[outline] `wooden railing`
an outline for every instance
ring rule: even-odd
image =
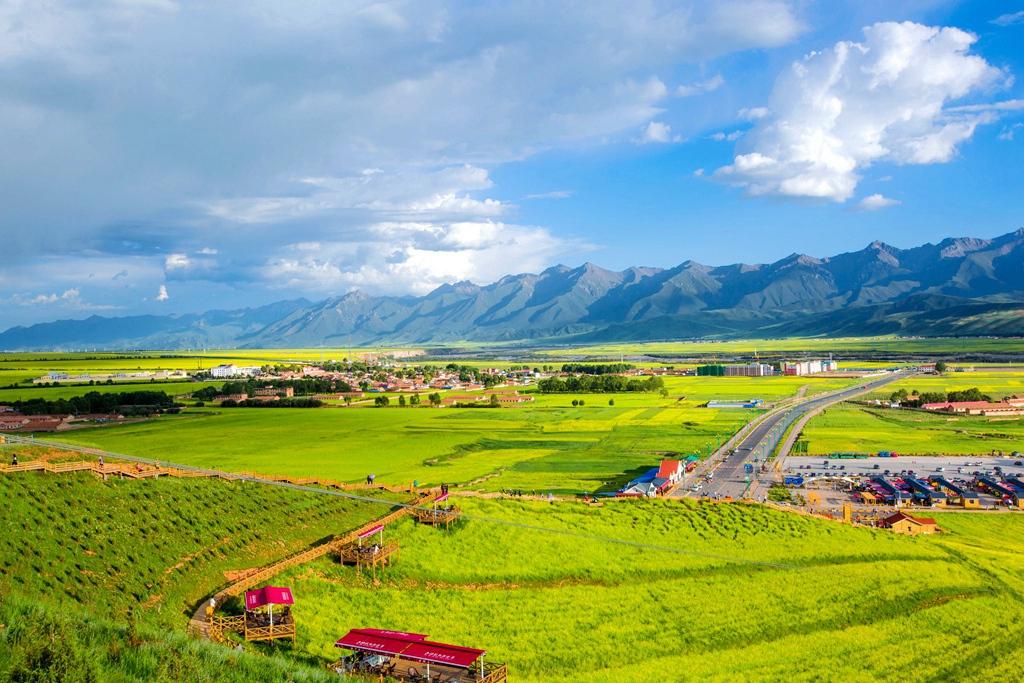
[[[244,630],[244,636],[247,641],[258,641],[290,637],[294,640],[296,636],[295,623],[284,623],[258,627],[250,626],[246,626]]]
[[[485,670],[485,676],[478,683],[500,683],[507,680],[507,664],[500,664],[489,670]]]
[[[311,561],[332,552],[338,552],[342,548],[356,541],[361,534],[378,525],[390,523],[408,514],[411,508],[407,507],[401,507],[360,527],[335,538],[327,542],[307,549],[278,561],[242,578],[218,592],[214,597],[219,601],[223,598],[236,596],[293,566]],[[416,504],[418,500],[410,504]]]

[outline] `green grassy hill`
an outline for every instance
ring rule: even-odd
[[[383,507],[274,488],[206,480],[100,481],[89,475],[0,475],[0,494],[6,502],[0,537],[0,680],[91,681],[311,681],[330,680],[321,665],[338,656],[333,641],[354,626],[424,631],[434,638],[487,649],[492,661],[507,661],[516,681],[572,681],[889,679],[896,662],[904,680],[958,679],[970,671],[998,671],[1011,681],[1024,673],[1024,517],[1007,513],[987,515],[938,514],[943,536],[908,538],[749,505],[654,501],[613,502],[597,509],[580,504],[461,499],[467,517],[449,532],[401,521],[386,532],[402,544],[401,558],[376,585],[328,557],[290,570],[276,581],[294,587],[298,647],[249,645],[244,652],[186,638],[183,627],[194,604],[224,581],[224,571],[258,565],[379,513]]]
[[[868,407],[845,403],[828,409],[808,422],[800,439],[808,444],[807,454],[817,455],[839,452],[875,452],[888,450],[903,454],[988,454],[993,451],[1000,451],[1006,454],[1024,450],[1024,418],[951,415]]]
[[[76,606],[100,617],[123,619],[133,612],[138,618],[183,630],[196,604],[227,581],[225,573],[260,566],[326,537],[340,533],[388,511],[386,506],[245,483],[203,479],[117,480],[102,481],[88,473],[66,474],[25,473],[0,475],[0,500],[4,500],[4,513],[0,518],[0,595],[28,596],[56,607]]]
[[[292,681],[299,683],[337,683],[338,678],[319,667],[291,657],[237,651],[205,641],[190,638],[181,630],[168,630],[134,622],[96,617],[75,608],[54,609],[37,602],[0,595],[0,681],[58,683],[126,683],[130,682],[253,683]]]
[[[298,646],[312,656],[335,657],[334,640],[351,627],[379,627],[427,633],[438,639],[487,649],[492,661],[507,661],[516,681],[787,680],[889,680],[895,666],[906,681],[956,679],[975,671],[1000,671],[1010,679],[1024,675],[1024,581],[1021,577],[1024,519],[1010,514],[981,518],[946,515],[939,521],[952,532],[942,537],[913,539],[753,506],[661,502],[610,504],[597,510],[576,504],[465,501],[469,520],[450,534],[404,521],[391,536],[402,543],[402,557],[378,587],[327,560],[290,571],[289,580],[306,598],[295,612],[303,626]]]

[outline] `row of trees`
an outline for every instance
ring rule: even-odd
[[[634,369],[634,365],[623,363],[593,364],[575,363],[567,363],[562,365],[561,372],[568,373],[593,375],[618,374]]]
[[[95,391],[66,399],[47,400],[39,397],[23,401],[15,401],[8,404],[16,411],[27,415],[50,414],[72,414],[76,415],[98,413],[117,413],[128,416],[149,415],[159,411],[174,408],[175,404],[171,396],[162,391],[116,392],[102,393]]]
[[[652,392],[664,390],[664,380],[660,377],[654,376],[642,379],[625,377],[617,375],[574,375],[566,378],[552,377],[543,379],[538,382],[538,390],[542,393],[610,393],[633,392]]]
[[[281,398],[274,401],[263,401],[255,399],[249,399],[241,401],[237,401],[230,399],[226,400],[221,403],[221,407],[249,407],[272,408],[316,408],[322,406],[323,402],[319,399],[307,398]]]
[[[976,387],[969,389],[945,392],[939,391],[931,391],[919,393],[916,389],[908,393],[906,389],[900,389],[890,394],[890,401],[906,406],[915,407],[930,403],[977,401],[992,401],[991,396],[983,393]]]
[[[412,406],[414,407],[422,404],[422,399],[420,395],[416,394],[412,394],[408,399],[403,395],[399,395],[397,401],[399,407]],[[381,395],[374,398],[374,405],[377,407],[388,407],[391,403],[391,399],[385,395]],[[439,406],[442,402],[441,394],[436,392],[428,395],[427,400],[433,406]],[[491,398],[496,400],[496,396]]]

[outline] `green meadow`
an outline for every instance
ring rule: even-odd
[[[104,482],[88,472],[57,475],[34,472],[0,475],[0,494],[5,510],[0,522],[0,595],[28,595],[55,608],[71,605],[100,616],[123,618],[141,609],[151,622],[180,627],[200,601],[226,581],[224,572],[260,566],[330,535],[341,533],[387,511],[387,506],[246,483],[204,479],[119,480],[113,477]],[[11,447],[4,447],[0,452],[6,458]]]
[[[241,652],[186,637],[185,626],[195,606],[227,581],[225,572],[260,566],[324,538],[345,531],[385,512],[390,505],[361,502],[264,486],[200,479],[120,480],[112,478],[104,482],[87,473],[57,475],[34,473],[0,474],[0,493],[5,505],[0,520],[0,680],[80,682],[117,681],[328,681],[327,673],[301,657],[262,656],[257,652]]]
[[[892,354],[917,354],[999,352],[1020,354],[1022,340],[1011,338],[905,338],[893,336],[872,337],[822,337],[738,340],[726,341],[679,341],[612,343],[553,348],[540,351],[537,355],[584,357],[616,358],[622,355],[669,355],[685,357],[689,354],[708,355],[752,354],[756,352],[766,354],[797,352],[811,352],[845,354],[881,353]]]
[[[869,407],[853,404],[843,404],[830,408],[810,420],[804,429],[800,439],[808,444],[807,453],[813,455],[850,451],[863,452],[893,451],[903,454],[988,454],[994,451],[1011,452],[1024,450],[1024,417],[1010,417],[961,416]]]
[[[535,402],[497,409],[332,407],[316,409],[190,409],[178,416],[162,416],[148,422],[63,432],[55,438],[116,452],[233,471],[245,471],[357,481],[374,472],[381,483],[456,483],[487,491],[515,488],[558,493],[577,493],[615,486],[670,454],[707,454],[747,423],[758,411],[701,408],[709,400],[759,397],[773,402],[800,392],[815,393],[848,385],[852,380],[783,377],[763,378],[669,377],[666,382],[668,396],[637,393],[628,394],[535,395]],[[572,400],[584,400],[583,407],[572,407]]]
[[[969,372],[947,372],[941,375],[929,374],[919,374],[900,379],[873,393],[868,398],[886,398],[899,389],[905,389],[909,392],[916,390],[920,393],[960,391],[976,387],[983,393],[989,395],[995,400],[1014,395],[1024,396],[1024,368],[1015,371],[982,369]]]
[[[300,652],[313,657],[337,658],[333,642],[351,627],[374,627],[428,633],[436,639],[487,649],[490,660],[507,662],[516,681],[785,680],[889,680],[894,661],[900,661],[901,678],[913,681],[958,678],[965,671],[1000,663],[1001,674],[1013,680],[1024,674],[1024,600],[1023,519],[1009,514],[985,517],[946,514],[939,521],[951,531],[939,537],[909,538],[747,505],[657,501],[616,503],[593,509],[580,504],[465,500],[466,519],[449,533],[402,520],[386,533],[402,545],[399,562],[384,572],[380,586],[327,558],[290,570],[283,580],[295,590]]]

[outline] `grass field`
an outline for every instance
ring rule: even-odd
[[[903,338],[892,336],[875,337],[758,339],[727,341],[686,341],[614,343],[565,347],[538,351],[538,356],[617,358],[621,355],[675,355],[684,357],[690,354],[751,354],[755,352],[766,354],[791,352],[852,353],[874,352],[891,354],[992,352],[1021,353],[1021,340],[1010,338]]]
[[[271,488],[209,480],[101,481],[89,474],[0,474],[0,494],[5,504],[0,520],[0,680],[96,683],[100,681],[337,681],[303,658],[244,653],[186,637],[184,628],[195,604],[225,582],[225,571],[260,566],[329,535],[343,532],[387,510],[387,506]]]
[[[647,394],[538,395],[534,403],[496,410],[445,408],[328,408],[305,410],[226,409],[192,409],[179,416],[164,416],[146,423],[63,432],[57,438],[117,452],[234,471],[255,471],[356,481],[373,472],[381,482],[462,483],[484,490],[515,488],[560,493],[591,491],[626,481],[639,470],[657,463],[665,454],[707,453],[734,433],[756,412],[743,410],[718,410],[699,407],[709,399],[761,397],[773,401],[805,389],[809,394],[848,385],[852,380],[793,378],[720,378],[668,377],[669,397]],[[586,406],[572,408],[572,399],[584,398]]]
[[[630,500],[595,508],[577,504],[460,498],[466,517],[448,532],[400,520],[385,532],[402,543],[401,557],[377,586],[327,557],[292,569],[273,581],[294,588],[298,647],[248,645],[244,653],[185,639],[181,633],[191,607],[223,581],[223,571],[257,565],[380,513],[384,507],[287,490],[206,480],[100,481],[89,475],[0,475],[0,492],[6,503],[0,546],[0,679],[80,681],[204,680],[209,681],[330,681],[316,665],[339,656],[332,642],[351,627],[380,627],[430,633],[435,639],[485,648],[491,661],[506,661],[515,681],[785,680],[888,680],[895,660],[907,681],[951,679],[995,666],[1008,681],[1024,676],[1024,518],[1010,513],[979,515],[940,513],[938,522],[948,533],[936,537],[909,538],[749,505]]]
[[[807,453],[813,455],[850,451],[863,452],[894,451],[903,454],[987,454],[993,451],[1024,451],[1024,417],[955,416],[951,415],[866,407],[854,404],[840,404],[809,420],[800,438],[808,444]]]
[[[902,678],[912,681],[954,679],[999,662],[1000,674],[1014,680],[1024,674],[1024,601],[1023,518],[1006,514],[986,518],[943,515],[939,523],[953,531],[948,536],[913,539],[751,506],[654,502],[612,504],[596,510],[579,505],[466,500],[467,521],[449,533],[403,521],[389,533],[402,543],[402,556],[378,588],[328,559],[290,571],[286,581],[295,589],[300,649],[314,656],[337,657],[333,641],[352,627],[379,627],[427,633],[440,640],[486,648],[492,661],[507,661],[517,681],[786,680],[889,680],[896,661]],[[601,538],[619,539],[642,547],[607,542]]]
[[[387,510],[385,506],[256,485],[202,479],[118,480],[101,481],[91,474],[20,473],[0,476],[0,497],[4,502],[4,513],[0,518],[0,595],[27,595],[56,607],[74,606],[98,617],[125,619],[130,612],[141,611],[149,621],[180,628],[196,604],[226,580],[223,572],[259,566],[331,534],[341,533]],[[5,458],[10,447],[0,450]]]
[[[961,391],[975,387],[997,400],[1006,396],[1017,395],[1024,396],[1024,371],[1008,371],[979,370],[971,372],[948,372],[941,375],[915,375],[896,381],[865,398],[886,398],[895,391],[902,388],[910,392],[916,389],[919,393],[930,392],[940,392]]]

